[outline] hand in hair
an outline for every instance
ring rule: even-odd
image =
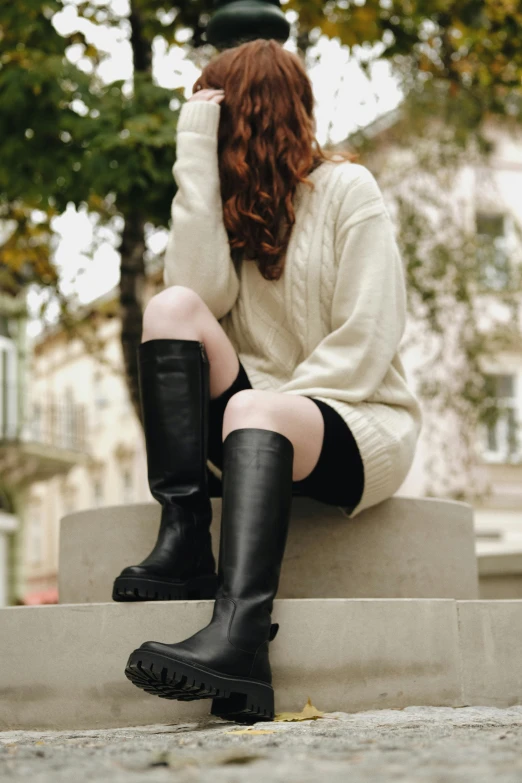
[[[224,91],[221,89],[216,90],[214,89],[202,89],[195,92],[188,100],[188,102],[193,101],[199,100],[211,102],[219,104],[224,98]]]

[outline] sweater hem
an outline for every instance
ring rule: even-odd
[[[396,490],[397,478],[394,474],[394,463],[393,456],[397,449],[397,440],[390,445],[390,438],[383,438],[382,432],[369,421],[369,411],[362,413],[355,407],[342,402],[338,404],[336,399],[315,397],[330,405],[339,413],[351,430],[360,452],[364,470],[364,484],[363,493],[358,505],[348,514],[348,518],[353,518],[363,510],[385,500],[393,495]]]

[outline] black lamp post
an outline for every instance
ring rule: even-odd
[[[213,14],[207,26],[207,41],[220,50],[232,47],[244,42],[260,38],[277,40],[283,43],[287,40],[290,34],[290,24],[282,12],[280,0],[214,0],[214,5],[217,9]]]

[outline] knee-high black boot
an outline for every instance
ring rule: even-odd
[[[212,519],[212,509],[208,490],[207,467],[209,384],[209,366],[204,344],[196,340],[158,339],[142,343],[139,349],[139,367],[141,399],[148,466],[148,477],[151,494],[163,505],[158,539],[150,555],[138,565],[126,567],[114,582],[113,599],[117,601],[188,599],[214,598],[217,587],[217,578],[211,546],[210,526]]]
[[[131,654],[125,673],[133,683],[147,691],[165,698],[184,700],[214,698],[212,713],[240,722],[272,719],[274,715],[274,696],[268,650],[268,644],[277,634],[278,624],[271,625],[272,602],[276,595],[289,524],[292,496],[293,443],[281,434],[266,429],[245,428],[231,431],[223,445],[223,489],[222,520],[219,562],[219,584],[211,623],[184,642],[173,644],[147,642]]]

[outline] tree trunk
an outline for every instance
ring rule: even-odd
[[[145,249],[144,221],[137,210],[124,216],[125,222],[119,249],[121,256],[120,302],[121,328],[121,340],[126,378],[131,401],[140,422],[141,416],[138,374],[138,361],[137,352],[141,340],[143,309],[143,296],[145,281],[144,253]]]
[[[145,236],[145,221],[139,209],[126,209],[123,214],[124,226],[119,250],[121,257],[120,302],[121,328],[121,341],[126,379],[132,406],[141,422],[141,415],[138,372],[138,350],[141,339],[143,314],[143,297],[145,285],[145,274],[144,253],[146,249]],[[148,73],[152,81],[152,44],[144,35],[140,16],[135,3],[131,0],[131,10],[129,18],[131,29],[131,44],[133,55],[134,73]]]
[[[310,30],[307,26],[303,26],[298,22],[296,41],[297,45],[297,52],[298,56],[302,59],[304,65],[306,66],[307,51],[311,47],[312,43],[310,39]]]

